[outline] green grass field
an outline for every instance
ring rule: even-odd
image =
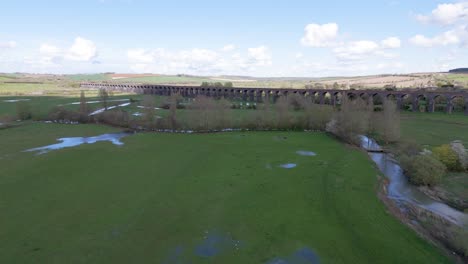
[[[55,143],[58,137],[97,135],[116,131],[112,128],[93,125],[63,125],[36,123],[28,123],[20,127],[0,130],[0,263],[165,263],[267,263],[277,257],[287,257],[299,249],[307,247],[315,251],[321,263],[450,263],[441,253],[387,213],[385,207],[376,197],[377,171],[365,153],[346,146],[323,133],[285,132],[260,132],[208,134],[139,134],[126,137],[120,147],[104,142],[55,151],[43,155],[21,152],[26,149]],[[240,247],[225,246],[216,256],[205,258],[197,256],[195,249],[202,243],[207,231],[220,233],[242,242]],[[297,150],[315,151],[318,155],[313,157],[296,155]],[[289,170],[277,167],[284,163],[296,163],[297,167]]]
[[[468,146],[468,116],[461,113],[454,114],[436,113],[415,113],[403,112],[402,117],[401,126],[403,139],[414,141],[424,146],[431,147],[437,146],[443,144],[447,144],[455,140],[461,140],[465,146]]]

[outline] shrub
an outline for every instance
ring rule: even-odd
[[[468,154],[465,147],[461,141],[457,140],[456,140],[450,143],[450,145],[452,150],[457,154],[461,164],[464,169],[468,169]]]
[[[103,123],[116,126],[127,127],[129,126],[129,122],[130,118],[128,113],[127,112],[120,109],[113,109],[115,110],[106,111],[98,115],[97,116],[98,120]]]
[[[438,184],[442,179],[446,173],[446,169],[445,165],[431,155],[418,155],[411,157],[402,157],[400,161],[409,179],[409,181],[416,185],[423,185],[434,186]]]
[[[399,141],[395,146],[395,151],[397,156],[414,156],[420,153],[423,149],[419,144],[414,141],[410,141],[404,140],[406,141]]]
[[[446,166],[449,171],[463,171],[463,167],[456,152],[447,144],[445,144],[440,146],[433,149],[433,155]]]
[[[80,119],[80,114],[77,112],[70,110],[66,109],[62,106],[58,106],[53,108],[52,109],[49,113],[47,117],[51,120],[58,121],[79,121]]]
[[[24,101],[20,101],[16,102],[16,110],[17,118],[21,120],[26,120],[31,119],[32,115],[32,113],[31,108],[29,103]]]

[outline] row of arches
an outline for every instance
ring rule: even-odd
[[[178,93],[185,97],[194,97],[201,95],[219,98],[226,98],[232,100],[238,100],[256,102],[263,102],[266,100],[275,101],[281,96],[300,96],[308,98],[318,104],[327,104],[335,106],[340,104],[343,96],[353,99],[360,98],[377,106],[381,105],[384,99],[394,100],[400,109],[403,109],[418,112],[437,112],[437,111],[450,113],[455,112],[463,112],[468,115],[468,93],[460,92],[439,92],[417,90],[413,91],[396,91],[374,90],[337,90],[293,89],[275,89],[253,88],[229,88],[225,87],[221,88],[192,86],[175,86],[153,85],[125,84],[89,83],[82,83],[80,86],[90,88],[100,88],[145,94],[164,95],[168,96],[174,93]]]

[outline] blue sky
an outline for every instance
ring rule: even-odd
[[[262,76],[302,76],[361,75],[381,73],[399,73],[433,71],[441,71],[456,67],[468,66],[468,1],[391,1],[293,1],[183,1],[111,0],[47,1],[5,0],[0,18],[0,72],[75,73],[114,72],[216,75],[224,74]]]

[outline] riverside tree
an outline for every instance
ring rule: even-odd
[[[81,91],[80,95],[80,99],[79,116],[79,121],[83,123],[88,121],[88,109],[87,105],[84,91]]]
[[[108,99],[109,95],[106,89],[102,88],[100,89],[99,90],[99,96],[100,98],[104,109],[107,110],[108,106]]]
[[[143,105],[143,115],[144,113],[143,119],[145,126],[146,126],[152,129],[155,124],[155,101],[153,96],[151,95],[147,94],[143,96],[142,107]]]

